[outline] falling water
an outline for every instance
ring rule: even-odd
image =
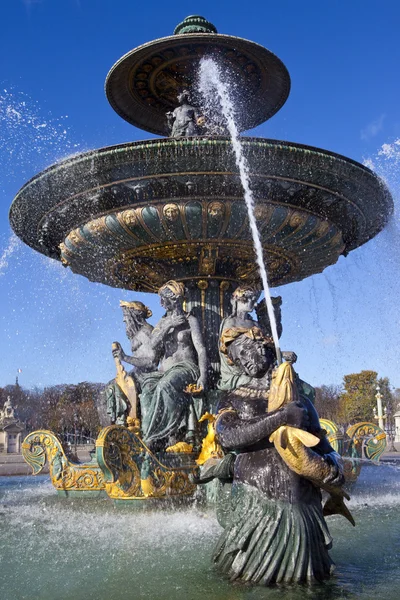
[[[8,261],[19,245],[19,241],[17,237],[13,234],[11,234],[7,247],[3,251],[0,256],[0,277],[3,276],[6,269],[8,265]]]
[[[31,176],[38,170],[44,168],[53,162],[78,151],[80,144],[74,143],[67,125],[68,119],[67,115],[55,117],[49,113],[45,114],[39,103],[22,91],[7,87],[7,89],[0,89],[0,143],[1,171],[7,174],[6,178],[8,182],[14,179],[18,180],[23,176]]]
[[[229,93],[227,84],[223,81],[217,64],[212,58],[203,58],[200,63],[199,78],[199,88],[207,103],[213,103],[216,94],[230,135],[237,165],[244,192],[244,197],[247,207],[248,215],[260,276],[262,281],[270,324],[279,365],[282,362],[274,310],[271,298],[261,241],[254,213],[254,199],[249,180],[249,167],[240,142],[238,130],[236,124],[235,109]]]

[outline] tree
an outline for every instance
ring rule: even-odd
[[[79,434],[88,437],[96,437],[100,426],[97,407],[104,384],[84,382],[75,385],[64,384],[46,387],[42,390],[36,388],[32,390],[26,390],[18,385],[8,385],[0,389],[0,407],[2,408],[8,396],[10,396],[12,404],[16,411],[16,415],[26,426],[28,432],[37,429],[49,429],[59,434],[72,433],[77,429]]]
[[[344,377],[344,392],[341,397],[340,406],[341,420],[348,424],[353,424],[360,421],[367,421],[374,422],[374,414],[373,410],[376,405],[376,387],[378,382],[377,375],[375,371],[366,370],[359,373],[346,375]]]
[[[315,406],[320,418],[322,418],[333,421],[336,423],[340,422],[340,400],[342,393],[342,387],[338,385],[332,384],[330,385],[324,385],[315,388]]]

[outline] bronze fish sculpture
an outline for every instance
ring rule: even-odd
[[[301,476],[311,481],[316,486],[329,493],[330,497],[325,504],[323,510],[323,515],[340,514],[345,517],[355,526],[354,520],[350,512],[344,503],[344,498],[350,501],[350,496],[343,490],[342,486],[329,483],[329,478],[331,474],[331,468],[324,458],[310,449],[319,443],[320,439],[313,434],[295,427],[287,426],[282,426],[270,435],[269,440],[274,443],[275,448],[289,468]],[[289,402],[298,400],[298,394],[293,367],[290,363],[282,363],[274,374],[269,396],[268,411],[276,410]]]

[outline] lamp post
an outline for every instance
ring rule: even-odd
[[[380,387],[377,383],[376,390],[376,394],[375,396],[377,404],[377,410],[376,412],[374,408],[374,415],[377,420],[378,418],[378,424],[381,429],[384,430],[384,417],[382,407],[382,395],[380,391]]]
[[[74,449],[75,457],[77,457],[77,427],[78,417],[76,412],[75,411],[73,416],[74,424]]]
[[[392,408],[389,404],[386,408],[386,420],[387,432],[390,445],[388,449],[389,452],[397,452],[397,450],[394,445],[394,427],[393,412]]]

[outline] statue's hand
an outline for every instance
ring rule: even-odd
[[[297,427],[306,430],[309,425],[309,418],[307,410],[298,402],[291,402],[285,406],[283,410],[285,422],[288,426]]]
[[[283,351],[282,354],[283,359],[287,362],[289,362],[292,364],[296,363],[298,358],[295,352],[289,351]]]
[[[343,469],[340,457],[335,451],[324,455],[323,457],[325,461],[330,467],[330,474],[325,478],[324,482],[336,485],[343,485],[345,481],[344,478]]]
[[[168,323],[169,329],[174,329],[179,327],[187,322],[187,319],[185,315],[174,315],[170,317],[169,316]]]
[[[199,388],[201,387],[204,392],[207,391],[207,379],[204,375],[203,377],[201,374],[196,383],[197,387]]]
[[[115,346],[112,351],[113,356],[114,358],[118,358],[120,360],[124,360],[124,357],[125,355],[120,344],[118,342],[114,342]]]

